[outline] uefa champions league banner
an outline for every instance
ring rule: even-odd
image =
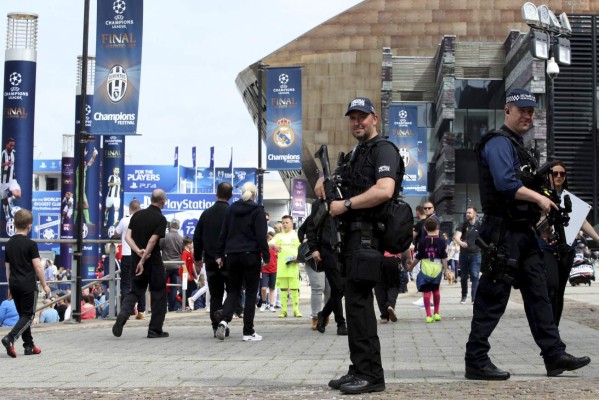
[[[215,180],[215,171],[213,167],[206,168],[196,168],[195,175],[196,193],[215,193],[215,186],[214,188]]]
[[[389,139],[398,147],[406,168],[402,186],[403,186],[403,196],[422,196],[427,194],[426,186],[427,182],[427,147],[426,128],[418,126],[418,106],[391,105],[389,108]]]
[[[61,177],[62,181],[61,190],[61,208],[60,212],[61,218],[60,239],[73,239],[75,227],[74,222],[74,209],[75,201],[74,197],[75,189],[75,160],[71,151],[63,155],[62,162],[62,172]],[[73,248],[72,244],[66,243],[60,243],[60,265],[66,269],[71,269],[72,265],[72,258]]]
[[[289,67],[285,68],[269,68],[266,72],[266,146],[267,160],[266,167],[270,170],[301,170],[302,140],[302,94],[301,71],[300,67]]]
[[[244,184],[248,182],[252,183],[257,184],[256,177],[256,168],[234,168],[233,193],[241,194],[241,189]]]
[[[2,142],[3,149],[1,154],[3,167],[2,172],[3,177],[8,183],[2,185],[2,205],[0,221],[0,232],[4,235],[12,236],[15,230],[12,221],[15,212],[20,208],[25,208],[31,210],[33,165],[32,161],[33,157],[35,101],[36,73],[36,63],[29,61],[5,61],[4,80]]]
[[[123,182],[124,162],[125,146],[124,137],[120,135],[112,135],[103,137],[102,191],[103,199],[103,219],[102,238],[108,239],[114,235],[116,226],[120,220],[125,215],[124,208],[128,206],[121,203],[124,191]]]
[[[215,188],[213,193],[215,193],[216,189],[220,183],[225,182],[231,183],[233,187],[233,194],[241,194],[241,189],[243,185],[247,182],[251,182],[256,184],[256,168],[234,168],[231,175],[231,168],[216,168]]]
[[[292,199],[291,216],[296,217],[306,217],[306,203],[307,181],[304,179],[294,178],[292,181]]]
[[[83,229],[83,239],[91,240],[100,238],[100,229],[101,225],[100,212],[101,203],[100,190],[100,159],[99,154],[101,147],[101,136],[96,136],[85,144],[83,166],[82,172],[80,162],[78,150],[75,154],[75,197],[73,217],[74,225],[81,217]],[[95,271],[99,258],[99,244],[83,244],[81,274],[83,279],[95,278]],[[95,96],[87,94],[84,120],[85,131],[89,132],[93,126],[91,115]],[[81,132],[81,96],[77,94],[75,109],[75,132]],[[78,180],[83,179],[83,192],[80,198]],[[82,200],[82,212],[80,215],[78,201]],[[74,237],[78,236],[76,231]]]
[[[137,133],[138,110],[142,54],[143,10],[143,0],[97,0],[97,21],[95,78],[93,113],[93,122],[92,133],[99,135],[133,135]]]

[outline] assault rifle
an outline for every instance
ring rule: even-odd
[[[343,195],[341,189],[342,178],[338,175],[334,175],[331,171],[329,160],[328,149],[327,145],[321,145],[320,149],[315,153],[315,157],[319,159],[321,165],[324,178],[324,186],[326,198],[322,203],[314,218],[314,225],[319,228],[328,215],[330,203],[336,200],[343,200]],[[341,243],[340,222],[338,218],[329,218],[331,237],[332,237],[330,245],[338,254],[341,250],[340,247]],[[344,158],[344,154],[340,153],[338,161],[338,166],[342,163]]]
[[[572,203],[569,195],[565,195],[562,208],[560,197],[551,182],[549,176],[551,172],[549,163],[545,163],[537,172],[537,176],[542,180],[541,188],[539,193],[548,198],[558,206],[558,209],[551,208],[549,214],[536,227],[537,231],[540,235],[548,229],[550,229],[551,233],[547,240],[550,243],[556,245],[556,256],[559,258],[566,255],[569,250],[569,246],[566,241],[565,229],[564,228],[568,226],[570,218],[569,214],[572,212]]]

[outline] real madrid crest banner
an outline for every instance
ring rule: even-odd
[[[427,193],[426,187],[427,179],[427,128],[418,126],[418,106],[400,105],[390,105],[388,109],[389,111],[389,130],[388,128],[389,139],[397,146],[405,164],[406,170],[402,186],[403,186],[403,196],[421,196]]]
[[[266,166],[268,170],[301,170],[302,138],[302,105],[301,72],[300,67],[287,67],[283,68],[269,68],[266,72],[267,85],[266,90],[266,145],[267,161]]]
[[[137,127],[142,51],[143,13],[143,0],[97,0],[96,64],[95,69],[94,101],[92,109],[92,133],[99,135],[132,135],[137,133]]]

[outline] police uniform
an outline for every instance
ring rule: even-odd
[[[489,253],[483,250],[482,274],[475,299],[470,333],[465,353],[466,378],[482,380],[504,380],[509,378],[510,374],[497,368],[491,361],[488,355],[490,345],[488,340],[506,309],[512,285],[520,289],[529,326],[534,339],[541,350],[549,376],[555,376],[566,370],[572,370],[584,366],[586,357],[578,359],[565,353],[566,345],[561,341],[559,332],[554,322],[551,306],[548,299],[544,266],[542,256],[533,227],[541,216],[535,203],[515,199],[515,193],[523,186],[533,188],[526,174],[520,173],[529,169],[533,172],[536,165],[534,158],[524,150],[522,137],[504,125],[500,130],[489,133],[481,141],[477,149],[478,155],[480,194],[484,216],[479,236],[488,244],[496,244],[499,254],[517,262],[517,267],[510,261],[489,263]],[[520,88],[508,95],[508,104],[511,95],[523,95],[533,99],[527,103],[515,102],[517,107],[537,107],[533,96]]]
[[[346,316],[351,365],[348,374],[364,379],[375,384],[384,384],[384,375],[380,352],[380,343],[377,333],[377,321],[373,304],[373,290],[375,283],[367,284],[347,278],[346,282],[345,295]],[[376,184],[377,179],[388,177],[396,179],[396,192],[399,188],[397,173],[398,172],[399,154],[393,145],[377,136],[367,142],[359,144],[350,155],[350,161],[348,167],[342,174],[343,181],[349,183],[343,198],[350,198],[364,192]],[[357,249],[361,247],[362,243],[370,237],[371,245],[382,252],[374,227],[371,222],[375,214],[380,211],[381,205],[373,209],[357,210],[350,210],[342,216],[344,233],[343,252],[345,272],[348,273]]]

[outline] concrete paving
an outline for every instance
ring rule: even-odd
[[[0,355],[0,398],[7,398],[234,398],[340,398],[340,393],[325,386],[329,380],[346,373],[348,364],[347,337],[337,336],[334,322],[323,335],[310,329],[309,287],[303,287],[301,297],[302,318],[277,318],[277,313],[256,311],[255,330],[265,338],[260,342],[242,342],[241,320],[231,322],[231,336],[224,341],[213,338],[208,313],[201,311],[168,314],[164,325],[171,337],[164,339],[146,339],[148,321],[129,320],[120,339],[111,334],[112,320],[86,321],[80,324],[35,325],[33,332],[36,343],[43,351],[40,356],[23,356],[20,340],[16,345],[18,357],[12,360],[4,353]],[[473,382],[464,379],[464,351],[473,306],[460,304],[460,286],[444,282],[442,286],[441,322],[426,325],[424,310],[411,303],[420,297],[411,284],[409,293],[400,295],[397,304],[398,322],[379,326],[387,390],[372,398],[555,398],[566,395],[570,398],[599,398],[599,285],[567,288],[565,310],[560,330],[571,354],[590,356],[594,362],[579,371],[567,372],[556,378],[548,378],[539,351],[530,334],[518,291],[514,291],[505,315],[491,338],[491,357],[495,364],[512,372],[511,380],[503,382]],[[0,328],[3,336],[9,328]]]

